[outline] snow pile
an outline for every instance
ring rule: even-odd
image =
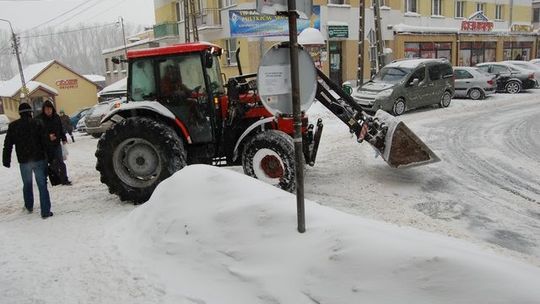
[[[159,185],[149,202],[133,211],[119,227],[120,250],[164,285],[167,302],[182,303],[240,303],[535,303],[540,297],[538,282],[540,269],[486,252],[468,243],[416,230],[364,219],[310,202],[306,202],[307,234],[296,233],[296,206],[294,196],[248,177],[229,170],[200,165],[187,167]]]

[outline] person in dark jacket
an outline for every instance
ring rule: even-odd
[[[67,175],[67,169],[63,159],[62,146],[60,145],[67,143],[67,139],[60,117],[57,113],[52,102],[48,100],[43,103],[42,112],[37,118],[41,121],[47,140],[46,151],[49,165],[53,168],[53,172],[58,175],[59,182],[64,185],[72,185]]]
[[[65,132],[67,132],[70,136],[72,140],[72,142],[75,142],[73,134],[73,126],[72,126],[70,117],[62,110],[61,109],[60,114],[61,121]]]
[[[33,195],[32,174],[33,172],[36,182],[38,186],[40,198],[41,216],[44,218],[52,217],[50,197],[47,187],[47,164],[45,146],[47,143],[41,125],[32,118],[32,109],[28,103],[21,103],[19,107],[20,118],[10,124],[5,138],[3,150],[3,166],[9,168],[11,164],[11,158],[13,146],[15,146],[16,153],[19,164],[23,185],[23,194],[25,207],[30,214],[33,210],[34,199]]]

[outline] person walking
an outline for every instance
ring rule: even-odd
[[[59,183],[63,185],[70,185],[72,184],[67,175],[67,169],[63,159],[62,144],[66,144],[67,140],[60,117],[57,113],[52,102],[48,100],[43,103],[42,112],[37,118],[41,121],[47,140],[46,150],[48,162],[51,168],[53,169],[52,172],[58,175]]]
[[[71,123],[70,117],[62,110],[60,112],[60,117],[64,131],[68,133],[70,136],[72,140],[72,142],[75,142],[73,134],[73,127]]]
[[[47,185],[46,139],[41,125],[32,118],[32,107],[27,103],[21,103],[19,109],[20,119],[9,124],[7,133],[4,141],[3,154],[3,166],[7,168],[11,167],[11,158],[13,146],[15,146],[16,153],[19,164],[23,186],[23,195],[25,207],[29,213],[33,213],[34,198],[33,194],[32,175],[34,175],[38,188],[40,201],[41,215],[43,219],[53,216],[51,210],[51,203]]]

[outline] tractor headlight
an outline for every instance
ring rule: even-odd
[[[385,90],[384,90],[380,92],[376,95],[376,99],[383,99],[391,96],[393,92],[393,89],[387,89]]]

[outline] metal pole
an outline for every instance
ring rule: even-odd
[[[127,59],[127,48],[125,32],[124,23],[123,17],[120,17],[121,24],[123,37],[123,41],[125,53],[125,59]]]
[[[359,29],[358,52],[358,56],[357,79],[357,86],[363,85],[364,80],[364,62],[365,50],[364,52],[365,46],[365,0],[359,0]]]
[[[383,51],[384,42],[382,38],[381,20],[379,0],[373,0],[374,17],[375,27],[376,40],[377,52],[377,60],[378,58],[377,71],[379,71],[384,65],[384,49]]]
[[[304,167],[302,135],[302,123],[301,118],[302,116],[300,104],[299,83],[298,45],[297,38],[297,21],[298,15],[296,11],[296,4],[295,0],[288,0],[288,12],[290,53],[291,73],[292,95],[294,126],[294,136],[293,138],[295,150],[295,167],[297,202],[298,233],[305,233],[304,186]]]
[[[8,23],[10,27],[12,36],[13,44],[17,60],[19,72],[21,80],[22,88],[21,86],[23,96],[20,101],[24,101],[28,92],[24,76],[21,59],[20,57],[18,45],[18,40],[16,35],[14,32],[12,25],[10,21],[5,19],[0,19],[0,21],[3,21]]]

